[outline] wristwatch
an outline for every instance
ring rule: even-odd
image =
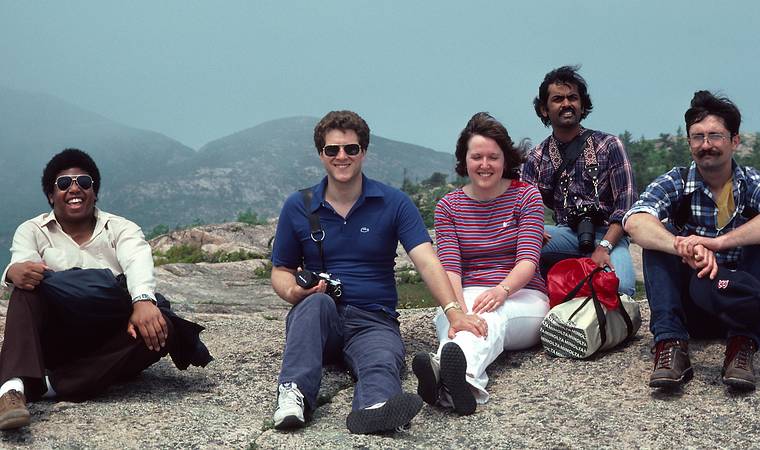
[[[613,247],[613,246],[608,240],[604,239],[600,241],[598,245],[602,247],[608,251],[608,253],[612,251]]]
[[[144,293],[135,297],[131,300],[133,305],[138,302],[145,301],[149,301],[153,303],[155,305],[157,305],[157,301],[148,294]]]
[[[442,308],[443,310],[444,315],[446,314],[448,310],[452,309],[456,309],[460,311],[462,310],[460,304],[455,300],[450,302]]]

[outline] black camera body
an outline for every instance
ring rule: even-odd
[[[592,204],[571,207],[568,211],[567,219],[568,225],[577,233],[579,251],[584,254],[593,252],[595,247],[595,228],[604,223],[604,217],[601,210]]]
[[[296,281],[299,286],[305,289],[311,288],[317,285],[320,280],[324,280],[327,287],[325,293],[331,297],[337,302],[339,302],[342,296],[342,283],[338,278],[334,278],[328,273],[318,273],[306,270],[301,270],[295,275]]]

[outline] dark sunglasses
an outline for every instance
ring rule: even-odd
[[[349,144],[341,145],[333,144],[331,145],[325,145],[322,150],[326,156],[331,157],[337,156],[339,152],[341,147],[342,147],[347,155],[352,156],[359,154],[361,150],[361,146],[358,144]]]
[[[93,178],[89,175],[64,175],[56,178],[55,183],[58,189],[62,191],[68,190],[74,181],[82,190],[88,190],[92,187],[94,183]]]

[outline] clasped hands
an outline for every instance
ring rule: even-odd
[[[710,279],[714,279],[718,271],[718,265],[715,253],[722,250],[720,242],[717,238],[712,238],[694,235],[689,236],[676,236],[674,242],[674,248],[678,255],[681,256],[683,262],[693,269],[698,271],[697,276],[701,278],[708,275]]]

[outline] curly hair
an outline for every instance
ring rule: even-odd
[[[47,200],[52,208],[53,204],[49,199],[54,190],[54,185],[57,174],[67,169],[75,167],[80,168],[91,176],[94,182],[93,188],[97,198],[100,186],[100,173],[97,166],[94,161],[86,152],[73,148],[68,148],[53,156],[44,168],[41,180],[42,188]]]
[[[370,139],[370,129],[366,122],[356,112],[345,110],[340,111],[331,111],[323,117],[315,127],[314,132],[314,142],[318,153],[321,153],[325,143],[325,134],[331,130],[352,130],[357,134],[361,148],[366,151],[368,147]]]
[[[470,139],[475,135],[479,135],[494,140],[503,152],[505,163],[505,167],[501,178],[515,179],[519,179],[519,169],[524,159],[523,145],[516,147],[503,124],[486,112],[479,112],[472,116],[458,138],[455,152],[456,162],[455,170],[458,175],[463,176],[467,176],[466,156]]]
[[[581,98],[581,105],[582,109],[581,120],[585,119],[589,115],[593,109],[593,105],[589,94],[588,93],[586,81],[578,72],[581,66],[563,66],[555,69],[546,74],[544,79],[539,88],[539,95],[533,99],[534,108],[537,115],[545,126],[550,126],[550,119],[542,114],[542,108],[547,108],[548,96],[548,89],[551,84],[558,84],[571,85],[576,87]]]
[[[692,125],[703,120],[707,115],[713,115],[721,118],[732,137],[738,134],[741,121],[741,114],[737,106],[725,96],[717,96],[705,90],[695,92],[690,104],[691,107],[686,111],[684,116],[686,125],[687,134]]]

